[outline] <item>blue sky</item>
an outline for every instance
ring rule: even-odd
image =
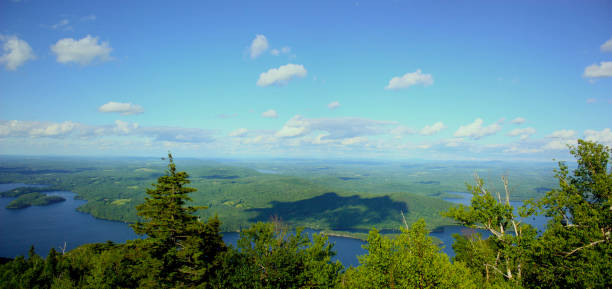
[[[161,155],[169,149],[181,156],[210,157],[339,157],[506,160],[547,160],[567,157],[567,145],[582,137],[612,146],[612,4],[608,1],[394,1],[78,1],[0,0],[0,154],[105,155]]]

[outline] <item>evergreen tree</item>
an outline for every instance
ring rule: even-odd
[[[160,259],[165,264],[162,271],[165,276],[160,276],[167,282],[188,285],[205,283],[212,268],[216,266],[216,258],[218,254],[226,249],[219,231],[220,223],[216,217],[209,220],[205,223],[199,220],[193,213],[204,207],[195,207],[186,205],[191,200],[188,194],[196,191],[195,189],[187,186],[190,182],[187,172],[178,172],[172,156],[169,152],[168,157],[169,164],[166,175],[159,177],[153,189],[147,189],[148,196],[143,204],[137,206],[138,215],[145,220],[131,226],[137,234],[145,234],[149,237],[144,241],[145,247],[152,250],[153,257]]]

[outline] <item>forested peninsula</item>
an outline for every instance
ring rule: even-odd
[[[492,234],[486,238],[477,233],[456,234],[453,247],[457,255],[451,260],[433,243],[423,218],[411,223],[402,217],[400,233],[393,237],[383,236],[375,228],[369,232],[365,248],[368,253],[359,258],[360,266],[345,268],[337,261],[331,262],[334,251],[326,236],[315,234],[310,238],[299,229],[292,231],[280,220],[259,222],[241,231],[237,248],[224,244],[220,231],[222,220],[216,217],[202,219],[193,213],[206,208],[190,205],[190,197],[196,190],[190,186],[190,178],[186,172],[178,171],[170,154],[166,171],[147,192],[143,202],[135,207],[141,220],[132,225],[133,230],[148,237],[117,244],[111,242],[85,245],[68,252],[59,252],[52,248],[44,260],[32,249],[27,257],[18,257],[0,266],[0,288],[609,288],[612,283],[612,246],[610,240],[612,225],[612,204],[609,199],[612,188],[611,149],[600,144],[579,140],[578,145],[569,149],[579,165],[572,171],[562,161],[554,172],[560,188],[548,191],[542,199],[526,201],[516,215],[511,204],[507,178],[502,181],[504,189],[501,193],[489,190],[484,180],[479,178],[467,188],[473,195],[470,205],[452,206],[442,214],[465,226],[486,230]],[[546,230],[540,233],[519,219],[542,213],[550,218]]]

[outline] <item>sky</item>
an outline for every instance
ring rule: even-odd
[[[211,158],[365,158],[447,160],[528,160],[546,161],[569,158],[567,146],[582,138],[612,146],[612,1],[135,1],[86,1],[0,0],[0,155],[163,156],[168,150],[179,156]]]

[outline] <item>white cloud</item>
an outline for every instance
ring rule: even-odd
[[[4,53],[0,57],[0,64],[4,64],[5,68],[8,70],[15,70],[24,63],[29,60],[35,59],[35,56],[29,44],[25,41],[15,36],[5,36],[0,34],[0,40],[3,44],[3,49]]]
[[[264,35],[258,34],[252,42],[250,48],[250,56],[253,60],[259,56],[268,49],[268,43],[267,39]]]
[[[122,115],[130,115],[139,114],[145,112],[142,106],[130,103],[126,103],[114,102],[111,101],[99,107],[98,110],[105,113],[119,113]]]
[[[395,136],[395,138],[399,139],[406,135],[414,134],[415,132],[415,130],[407,126],[401,125],[400,125],[391,130],[390,133]]]
[[[612,52],[612,38],[611,38],[608,40],[603,44],[602,44],[600,48],[602,52]]]
[[[612,146],[612,132],[609,127],[604,129],[600,131],[592,130],[587,130],[584,132],[585,140],[597,142],[605,145]]]
[[[464,140],[463,138],[459,137],[457,138],[453,138],[444,140],[445,146],[448,147],[457,147],[462,144],[463,144]]]
[[[273,109],[269,109],[261,114],[262,117],[267,118],[276,118],[278,117],[278,113]]]
[[[498,122],[485,127],[482,126],[483,122],[482,118],[478,118],[472,123],[464,126],[460,126],[460,127],[454,134],[455,137],[468,137],[474,139],[478,139],[490,135],[494,134],[501,130],[501,126]]]
[[[343,139],[341,142],[342,145],[351,145],[360,143],[367,142],[367,137],[355,137],[351,138]]]
[[[558,130],[547,136],[549,138],[553,139],[542,147],[542,149],[547,150],[566,150],[568,145],[575,145],[577,142],[575,138],[576,131],[570,130]]]
[[[280,49],[280,50],[275,48],[270,51],[270,54],[277,56],[281,54],[287,54],[291,52],[291,48],[287,46],[285,46]]]
[[[529,128],[518,129],[518,128],[511,131],[506,135],[511,136],[520,136],[520,139],[523,140],[527,139],[530,136],[536,133],[536,131],[534,128],[528,127]]]
[[[556,139],[551,141],[542,147],[542,149],[549,150],[567,150],[567,146],[570,145],[574,145],[577,143],[576,140],[572,139]]]
[[[319,118],[309,119],[296,115],[284,124],[280,130],[275,133],[277,137],[289,138],[293,137],[304,136],[312,132],[318,131],[328,133],[322,138],[337,140],[361,136],[382,134],[388,131],[388,126],[396,123],[394,122],[379,121],[359,118]]]
[[[49,124],[43,127],[34,128],[28,133],[33,136],[58,136],[67,134],[73,131],[77,124],[69,121],[61,123],[55,123]]]
[[[278,137],[294,137],[303,135],[309,132],[310,126],[310,122],[299,115],[296,115],[284,124],[284,125],[275,135]]]
[[[542,151],[542,149],[534,148],[524,148],[517,146],[513,146],[509,148],[503,150],[504,153],[525,154],[529,154],[538,153]]]
[[[0,137],[24,137],[28,136],[33,137],[60,137],[71,133],[81,125],[79,125],[71,121],[67,121],[60,123],[51,123],[45,122],[25,121],[12,120],[10,121],[0,121]]]
[[[132,123],[120,120],[116,120],[115,122],[115,126],[113,129],[114,132],[118,134],[128,134],[139,127],[138,123]]]
[[[442,123],[444,122],[436,122],[436,123],[430,126],[431,125],[427,125],[421,129],[419,133],[422,135],[432,135],[437,133],[446,128],[446,126]]]
[[[597,99],[595,98],[588,98],[586,101],[586,103],[590,104],[598,102],[597,101]]]
[[[600,62],[600,65],[594,64],[589,66],[585,68],[584,75],[584,77],[591,78],[612,77],[612,61],[605,62],[604,60],[604,62]]]
[[[74,29],[68,24],[70,23],[68,19],[62,19],[57,23],[50,26],[51,29],[57,29],[70,30]]]
[[[60,138],[82,138],[114,136],[138,136],[146,138],[151,138],[157,141],[163,141],[187,143],[201,143],[213,141],[212,131],[202,129],[175,127],[164,127],[160,126],[142,127],[135,123],[117,120],[111,125],[88,125],[67,121],[59,123],[47,122],[25,121],[12,120],[10,121],[0,121],[0,137],[37,137]]]
[[[51,51],[57,55],[57,62],[62,63],[76,62],[82,65],[86,65],[97,59],[100,61],[106,61],[111,60],[110,54],[112,49],[107,42],[99,42],[99,38],[88,35],[80,40],[76,40],[72,38],[65,38],[57,41],[57,43],[51,46]]]
[[[327,105],[329,109],[333,109],[332,110],[340,107],[341,105],[338,101],[334,101],[332,102]]]
[[[385,89],[393,90],[407,88],[414,85],[422,84],[426,86],[433,84],[434,80],[431,74],[423,74],[419,68],[417,71],[412,73],[407,73],[400,77],[393,77],[389,82]]]
[[[307,75],[307,71],[303,65],[287,64],[277,68],[273,68],[267,71],[268,72],[261,73],[257,82],[257,86],[268,86],[274,84],[282,85],[286,84],[295,77],[304,77]]]
[[[565,139],[567,138],[571,138],[575,136],[575,131],[571,130],[559,130],[552,133],[552,134],[547,137],[552,138],[561,138]]]
[[[242,137],[247,135],[248,131],[246,128],[240,128],[233,131],[228,134],[231,137]]]
[[[519,117],[516,118],[511,121],[511,123],[516,124],[522,124],[526,121],[525,118]]]

